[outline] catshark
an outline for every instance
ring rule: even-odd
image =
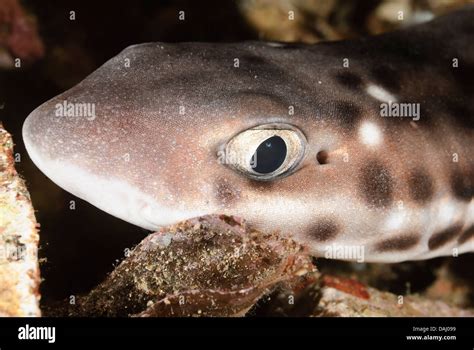
[[[145,229],[153,230],[190,218],[210,214],[234,215],[244,218],[252,227],[291,236],[316,256],[325,256],[329,247],[363,247],[365,262],[394,262],[460,254],[474,250],[474,44],[474,7],[470,6],[432,21],[378,36],[310,45],[268,42],[214,43],[148,43],[130,46],[99,68],[77,85],[40,106],[29,115],[23,126],[23,138],[29,155],[38,168],[59,186],[108,213]]]

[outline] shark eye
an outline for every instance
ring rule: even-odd
[[[271,180],[291,174],[300,163],[303,158],[305,152],[306,140],[302,132],[293,126],[279,123],[280,124],[267,124],[258,126],[244,131],[235,136],[226,144],[225,149],[226,163],[245,175],[254,179],[261,180]]]

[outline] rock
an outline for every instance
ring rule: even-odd
[[[343,317],[366,316],[413,317],[432,317],[436,316],[441,317],[474,316],[473,310],[465,310],[450,305],[442,301],[429,299],[418,295],[398,296],[394,294],[386,292],[381,292],[373,288],[365,287],[358,282],[353,280],[336,278],[331,276],[325,276],[321,292],[321,297],[319,301],[317,316],[336,316]]]
[[[297,279],[316,270],[303,248],[290,239],[256,231],[249,227],[242,221],[233,217],[213,215],[188,220],[150,235],[143,240],[104,281],[87,295],[78,299],[75,305],[66,304],[58,314],[90,316],[243,316],[263,296],[269,293],[282,283]]]
[[[364,285],[356,280],[348,278],[343,278],[330,275],[317,275],[306,281],[306,285],[301,286],[297,289],[291,288],[283,289],[271,297],[265,308],[265,315],[277,316],[362,317],[382,316],[389,317],[470,317],[474,316],[474,310],[460,308],[440,300],[434,300],[424,296],[418,295],[403,296],[381,291]],[[295,303],[287,303],[291,295]]]
[[[37,229],[37,225],[29,194],[23,181],[19,176],[14,168],[13,147],[12,138],[0,123],[0,263],[0,316],[40,316],[39,302],[40,296],[39,292],[40,276],[39,266],[37,257],[39,237]]]

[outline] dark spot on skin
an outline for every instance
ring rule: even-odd
[[[469,171],[464,173],[459,170],[457,170],[452,173],[451,178],[451,187],[454,194],[458,199],[469,201],[474,195],[474,171]]]
[[[223,178],[216,181],[216,185],[215,194],[218,203],[224,206],[228,206],[236,202],[240,197],[240,191],[227,180],[228,179]]]
[[[428,242],[428,246],[430,250],[438,249],[440,247],[453,240],[459,233],[462,228],[462,225],[455,225],[451,227],[441,231],[432,235]]]
[[[393,186],[393,181],[389,171],[379,160],[370,160],[361,170],[359,177],[359,188],[362,195],[370,206],[377,207],[383,207],[387,206],[392,202]]]
[[[357,106],[349,102],[343,101],[336,101],[334,107],[335,105],[335,116],[340,123],[343,128],[349,129],[353,129],[355,125],[360,118],[362,114],[361,109]]]
[[[333,220],[327,219],[323,219],[319,221],[308,230],[308,236],[312,239],[320,242],[324,242],[334,238],[338,233],[340,231],[338,226]]]
[[[466,242],[473,237],[474,237],[474,225],[472,225],[465,231],[462,234],[458,239],[458,243],[461,244],[465,243]]]
[[[407,250],[415,246],[419,243],[420,239],[420,235],[409,234],[405,234],[398,237],[395,237],[383,240],[376,244],[375,249],[379,252],[396,251],[400,251]]]
[[[465,231],[463,233],[460,237],[459,235],[458,242],[460,244],[462,244],[466,242],[472,238],[473,236],[474,238],[474,225],[473,225],[470,227]]]
[[[429,199],[430,200],[433,194],[433,182],[431,178],[425,170],[421,169],[415,169],[410,175],[408,181],[410,195],[413,200],[420,204],[426,203]]]
[[[349,72],[340,72],[335,75],[335,77],[336,81],[343,86],[349,89],[354,90],[360,89],[360,88],[362,84],[362,79],[357,75],[353,73]]]
[[[388,90],[392,92],[400,92],[400,74],[394,69],[388,66],[376,66],[371,71],[371,75],[374,80],[376,84],[380,85]]]

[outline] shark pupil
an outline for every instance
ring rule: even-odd
[[[287,153],[287,149],[285,141],[281,137],[277,136],[274,136],[267,139],[260,144],[252,157],[252,169],[256,172],[262,174],[267,174],[272,172],[278,169],[282,165],[285,160]]]

